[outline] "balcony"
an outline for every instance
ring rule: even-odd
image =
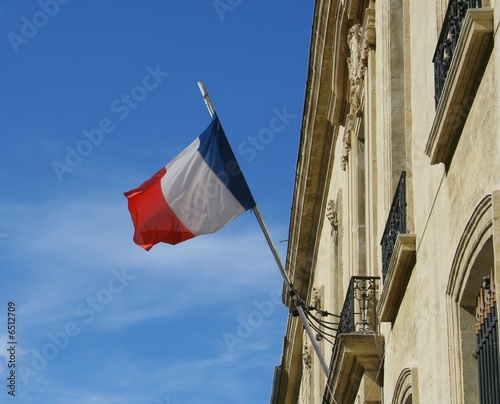
[[[396,241],[398,234],[405,234],[407,230],[406,223],[406,172],[402,172],[392,203],[381,242],[382,254],[382,272],[384,283],[387,276]]]
[[[425,152],[431,159],[431,164],[445,163],[449,164],[469,112],[471,108],[492,48],[493,40],[493,8],[483,8],[483,0],[451,0],[447,10],[433,59],[435,74],[435,99],[436,115],[427,144]]]
[[[402,172],[392,203],[381,242],[382,254],[382,274],[384,283],[377,310],[380,322],[393,322],[395,319],[405,292],[414,266],[416,261],[416,238],[414,234],[407,234],[406,214],[406,173]]]
[[[377,289],[376,281],[380,278],[374,277],[369,277],[360,276],[351,278],[349,286],[340,317],[337,335],[353,333],[368,333],[372,334],[376,329],[376,317],[374,315],[376,304],[376,295]]]
[[[377,333],[377,317],[376,313],[378,286],[378,277],[357,276],[351,278],[340,317],[339,324],[334,344],[327,386],[323,400],[323,404],[336,403],[353,403],[358,392],[363,376],[367,376],[364,385],[368,395],[375,400],[380,400],[380,388],[373,388],[375,384],[380,386],[380,370],[384,347],[384,337]]]
[[[435,72],[435,106],[437,107],[443,91],[444,85],[458,41],[465,17],[468,9],[477,8],[482,8],[482,0],[451,0],[449,4],[438,42],[434,56],[433,61]]]

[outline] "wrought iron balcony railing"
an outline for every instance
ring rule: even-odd
[[[406,221],[406,172],[402,172],[393,200],[381,242],[382,254],[382,273],[384,282],[387,275],[396,240],[399,233],[403,234],[407,232]]]
[[[377,309],[378,285],[379,277],[361,276],[353,276],[350,280],[342,311],[339,317],[339,322],[331,357],[330,370],[322,403],[327,404],[341,402],[354,402],[364,372],[373,368],[380,369],[380,363],[384,350],[384,338],[377,333]]]
[[[435,105],[437,109],[444,85],[451,62],[458,40],[462,26],[463,19],[465,18],[466,13],[469,8],[482,8],[482,0],[450,0],[441,31],[433,59],[435,74]]]
[[[360,333],[372,333],[376,331],[376,314],[375,316],[376,301],[377,283],[378,277],[358,276],[351,277],[348,290],[345,299],[343,308],[340,317],[337,334]]]

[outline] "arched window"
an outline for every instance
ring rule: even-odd
[[[405,368],[401,373],[397,380],[391,404],[418,404],[418,390],[417,381],[418,383],[417,368]]]
[[[452,402],[490,403],[498,401],[487,401],[481,400],[480,386],[483,385],[488,395],[491,388],[499,385],[498,351],[483,349],[484,343],[488,344],[488,337],[491,344],[496,346],[498,342],[498,334],[489,335],[489,329],[481,329],[482,322],[491,320],[487,317],[482,319],[484,304],[492,305],[489,309],[493,313],[497,312],[494,294],[495,286],[489,284],[489,280],[495,278],[495,244],[498,244],[493,231],[494,225],[493,205],[500,203],[500,193],[485,196],[476,207],[464,230],[453,261],[447,288],[448,300],[448,327],[450,338],[450,366],[452,385]],[[488,364],[497,363],[487,367],[480,366],[486,355]],[[496,327],[496,320],[491,323]]]
[[[412,393],[410,393],[406,398],[403,404],[411,404],[413,403],[412,398]]]

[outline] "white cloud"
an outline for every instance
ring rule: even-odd
[[[130,316],[128,322],[133,318],[158,317],[191,305],[198,304],[201,296],[208,301],[236,296],[247,291],[270,290],[281,287],[279,272],[258,225],[253,225],[243,218],[236,219],[227,230],[193,239],[175,246],[157,245],[148,253],[134,245],[131,239],[132,229],[126,203],[110,205],[93,201],[66,202],[59,201],[37,206],[0,207],[16,225],[8,222],[9,228],[26,229],[37,229],[23,234],[13,232],[12,248],[5,252],[13,260],[24,254],[25,276],[37,276],[37,293],[33,293],[32,284],[17,278],[21,304],[25,315],[30,317],[29,324],[38,325],[42,322],[49,323],[74,316],[74,308],[89,296],[94,295],[107,285],[112,269],[123,268],[137,279],[144,291],[134,289],[134,307],[127,307],[127,302],[117,299]],[[176,292],[177,303],[168,305],[163,304],[147,315],[141,305],[149,301],[152,292],[159,294],[172,283],[185,292],[181,296],[179,288]]]
[[[143,389],[131,387],[144,371],[147,376],[148,403],[156,404],[153,398],[171,397],[171,403],[182,403],[187,391],[197,391],[198,402],[203,403],[203,394],[214,398],[223,391],[227,401],[237,403],[247,385],[242,375],[251,366],[261,371],[266,365],[258,357],[267,353],[273,341],[280,345],[281,338],[270,337],[271,326],[277,318],[284,318],[285,310],[265,318],[265,322],[231,354],[221,339],[224,332],[236,332],[238,316],[245,316],[256,309],[252,302],[270,298],[271,292],[281,289],[282,280],[271,253],[254,217],[248,213],[217,233],[196,238],[175,246],[159,245],[147,253],[132,243],[132,226],[125,199],[108,204],[89,198],[77,201],[53,201],[38,205],[0,206],[0,213],[4,213],[6,229],[9,234],[9,250],[0,245],[2,260],[7,263],[23,262],[23,267],[12,274],[0,274],[0,281],[10,276],[10,284],[16,284],[11,296],[17,301],[24,346],[19,358],[29,365],[32,359],[32,348],[40,352],[51,340],[47,335],[62,332],[69,321],[75,321],[82,330],[36,379],[29,387],[29,397],[51,397],[51,403],[129,403],[144,402]],[[107,346],[115,346],[121,353],[133,340],[120,340],[119,334],[130,336],[135,329],[158,333],[195,313],[203,317],[203,321],[185,329],[187,345],[206,344],[217,355],[162,364],[152,358],[144,359],[133,351],[129,357],[100,363],[99,368],[91,369],[96,360],[85,356],[84,344],[91,343],[92,355],[103,355]],[[78,367],[86,370],[93,381],[99,374],[113,387],[120,385],[129,392],[126,397],[106,392],[112,389],[102,384],[91,391],[82,386],[92,382],[70,384],[78,373]],[[110,280],[123,269],[132,278],[121,291],[109,294]],[[110,301],[100,305],[101,311],[94,310],[95,319],[87,323],[92,299],[98,301],[110,297]],[[66,385],[58,386],[57,377],[63,374]],[[72,356],[77,354],[78,366],[73,363]],[[145,334],[144,340],[147,345],[152,339]],[[87,310],[85,317],[79,307]]]

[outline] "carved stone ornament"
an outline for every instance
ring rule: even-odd
[[[370,7],[365,10],[364,24],[363,22],[364,29],[365,51],[369,49],[374,49],[376,42],[376,37],[375,12],[374,3]]]
[[[319,309],[321,305],[319,290],[315,287],[313,287],[311,293],[311,298],[310,302],[311,306],[312,306]]]
[[[345,132],[343,138],[343,147],[341,159],[341,165],[343,170],[345,171],[347,167],[347,164],[349,160],[349,156],[351,149],[351,138],[354,131],[355,120],[355,116],[352,114],[348,114],[346,118]]]
[[[306,343],[305,345],[304,343],[302,356],[304,368],[307,369],[311,369],[311,352],[309,347]]]
[[[350,55],[347,61],[349,81],[348,93],[349,107],[349,113],[347,117],[346,126],[343,142],[343,150],[341,160],[342,168],[345,172],[349,159],[349,155],[351,148],[351,141],[356,123],[356,119],[362,115],[362,102],[363,96],[365,75],[367,70],[368,58],[370,52],[374,49],[375,41],[375,22],[374,9],[368,8],[365,12],[365,20],[363,26],[356,24],[351,27],[348,32],[347,41]]]
[[[338,208],[337,204],[334,200],[330,200],[327,205],[327,210],[326,215],[332,227],[333,234],[336,234],[338,231]]]
[[[361,97],[363,88],[364,76],[366,71],[367,61],[367,52],[365,48],[366,45],[364,37],[364,31],[358,23],[349,29],[347,40],[350,52],[350,56],[347,60],[349,76],[349,89],[350,113],[353,114],[359,115],[361,106]]]

